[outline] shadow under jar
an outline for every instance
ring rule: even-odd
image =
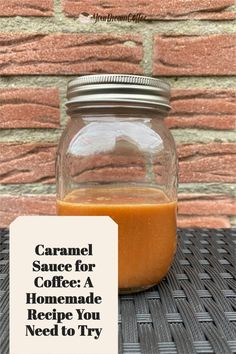
[[[171,134],[163,122],[169,110],[170,87],[167,83],[153,78],[129,75],[89,75],[72,80],[68,85],[67,112],[71,118],[60,140],[57,157],[57,215],[101,215],[110,216],[119,226],[118,246],[119,250],[119,293],[130,293],[144,290],[158,283],[166,274],[173,260],[176,249],[177,172],[177,161],[175,145]]]

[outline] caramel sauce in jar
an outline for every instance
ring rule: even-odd
[[[88,216],[110,216],[119,226],[118,230],[119,287],[121,293],[140,291],[158,283],[166,275],[175,255],[176,247],[176,202],[168,200],[167,196],[160,190],[153,188],[143,188],[129,187],[127,188],[109,188],[77,189],[66,195],[63,201],[57,200],[57,211],[58,215]]]

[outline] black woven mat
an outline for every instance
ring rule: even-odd
[[[222,229],[215,230],[205,229],[186,229],[178,231],[179,239],[179,245],[175,261],[166,279],[162,281],[160,285],[155,287],[148,291],[134,295],[120,296],[119,335],[119,353],[166,354],[217,353],[223,354],[236,353],[236,230]],[[3,229],[0,233],[0,338],[0,354],[8,354],[8,234]]]

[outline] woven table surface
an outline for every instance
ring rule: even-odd
[[[174,264],[165,279],[157,286],[145,292],[137,294],[119,296],[119,353],[156,354],[160,353],[164,354],[219,353],[223,354],[236,353],[236,230],[224,229],[178,229],[179,245]],[[8,273],[9,240],[7,230],[0,230],[0,354],[8,354]]]

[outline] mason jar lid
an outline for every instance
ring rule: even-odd
[[[140,104],[157,107],[162,110],[167,111],[170,109],[170,85],[162,80],[150,77],[124,74],[100,74],[96,75],[90,75],[82,76],[72,80],[68,83],[67,94],[67,98],[68,100],[66,104],[69,111],[73,111],[80,105],[91,105],[95,103],[103,104],[114,103],[125,103]]]

